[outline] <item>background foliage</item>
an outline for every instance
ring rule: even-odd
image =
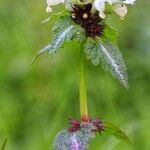
[[[72,43],[59,50],[55,57],[51,59],[50,56],[40,58],[35,64],[31,65],[31,60],[38,50],[48,43],[50,39],[50,28],[53,22],[46,25],[41,25],[41,21],[49,15],[45,13],[45,0],[38,1],[34,0],[30,1],[20,0],[10,0],[4,1],[0,1],[0,92],[0,146],[6,137],[8,140],[6,150],[46,150],[51,149],[52,140],[58,131],[67,126],[67,117],[79,118],[78,88],[79,66],[79,46],[77,42]],[[94,67],[89,61],[87,66],[88,70],[87,74],[89,109],[91,118],[100,117],[113,122],[124,129],[131,138],[132,144],[128,145],[120,141],[113,137],[105,135],[97,137],[92,143],[91,150],[150,150],[150,112],[149,108],[150,104],[150,44],[150,29],[149,8],[150,2],[147,0],[138,0],[136,6],[130,8],[127,18],[123,21],[118,20],[118,17],[113,16],[113,19],[108,18],[108,22],[115,28],[119,30],[119,44],[128,68],[130,88],[126,90],[122,87],[116,79],[112,78],[108,72],[104,72],[102,68]],[[59,6],[54,9],[59,11]]]

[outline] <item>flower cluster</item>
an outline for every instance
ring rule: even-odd
[[[104,26],[105,25],[102,18],[100,18],[97,12],[93,13],[93,14],[91,13],[92,5],[90,4],[85,4],[84,6],[74,5],[72,5],[72,9],[70,13],[71,13],[71,16],[74,22],[78,24],[84,29],[85,29],[85,32],[88,37],[92,37],[92,38],[97,36],[101,36],[103,34]]]
[[[63,3],[68,10],[70,11],[72,8],[72,4],[82,5],[82,6],[86,4],[92,4],[92,8],[91,11],[93,12],[97,11],[99,12],[99,16],[104,19],[106,17],[106,13],[108,9],[113,11],[120,16],[121,19],[123,19],[127,13],[127,9],[126,4],[134,5],[132,4],[134,4],[136,0],[47,0],[47,5],[48,5],[46,10],[49,12],[53,11],[52,10],[51,6],[53,5],[57,5],[58,4]]]

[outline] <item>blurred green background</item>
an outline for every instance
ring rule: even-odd
[[[79,69],[79,52],[77,43],[71,43],[58,51],[55,57],[43,56],[31,66],[31,61],[36,52],[48,43],[50,39],[50,32],[53,22],[51,22],[46,25],[41,25],[42,20],[50,15],[45,13],[45,0],[36,1],[38,0],[1,0],[0,3],[0,146],[6,137],[8,140],[6,150],[47,150],[52,149],[51,144],[56,133],[62,129],[67,127],[67,117],[70,117],[79,119],[79,98],[78,91]],[[117,80],[113,78],[110,74],[99,67],[94,67],[89,61],[87,65],[87,77],[88,93],[89,113],[92,118],[102,117],[105,120],[110,121],[121,127],[130,137],[132,144],[128,145],[112,136],[105,135],[96,137],[91,144],[91,150],[150,150],[150,15],[150,1],[146,0],[139,0],[135,6],[129,8],[129,12],[127,18],[121,22],[117,16],[110,16],[114,19],[108,19],[108,22],[119,31],[119,45],[127,65],[128,69],[130,88],[127,90],[122,87]],[[55,12],[59,9],[55,7]]]

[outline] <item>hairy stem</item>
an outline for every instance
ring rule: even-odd
[[[88,113],[87,100],[86,85],[86,65],[83,49],[82,45],[80,51],[80,86],[79,84],[80,88],[79,86],[80,100],[80,108],[81,120],[85,122],[88,122]]]

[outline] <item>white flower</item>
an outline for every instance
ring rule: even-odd
[[[93,6],[95,9],[99,11],[99,16],[104,19],[106,16],[104,12],[105,11],[105,7],[106,3],[113,6],[112,8],[114,12],[120,16],[122,20],[124,18],[127,13],[127,6],[126,8],[125,4],[129,4],[133,5],[134,4],[136,0],[124,0],[126,1],[118,0],[95,0],[93,4]]]
[[[129,4],[133,5],[134,4],[136,0],[126,0],[122,3]]]
[[[108,3],[111,4],[117,3],[121,0],[107,0]]]
[[[123,1],[124,4],[123,5],[118,3],[119,4],[115,4],[113,8],[113,11],[120,16],[121,19],[124,19],[125,15],[127,14],[128,10],[125,4],[129,4],[133,5],[134,4],[136,0],[127,0]]]
[[[105,12],[104,14],[105,6],[105,2],[108,0],[95,0],[94,4],[92,5],[96,8],[95,9],[99,11],[99,15],[101,18],[105,18]]]
[[[126,5],[125,7],[125,3],[124,5],[118,4],[116,4],[115,6],[114,4],[113,11],[121,17],[119,18],[123,20],[128,11]]]
[[[51,6],[54,5],[56,5],[60,3],[64,3],[64,0],[47,0],[47,6],[46,10],[47,12],[51,12],[52,10]]]
[[[111,5],[116,3],[120,3],[120,0],[95,0],[93,5],[95,9],[99,11],[99,16],[104,19],[106,16],[104,12],[105,10],[105,4],[107,3]]]

